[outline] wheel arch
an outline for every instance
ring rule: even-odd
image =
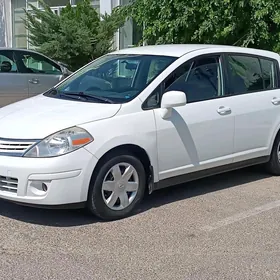
[[[97,175],[99,170],[104,163],[105,162],[106,162],[108,158],[119,155],[128,154],[132,155],[138,158],[141,162],[142,163],[145,170],[147,183],[146,182],[147,188],[145,189],[148,189],[151,194],[154,189],[154,169],[152,165],[151,160],[146,150],[139,146],[135,144],[122,144],[112,148],[103,154],[99,159],[92,173],[91,180],[91,181],[94,180]]]
[[[279,123],[274,130],[271,138],[270,138],[271,140],[269,144],[269,154],[271,154],[273,147],[274,144],[277,137],[280,133],[280,121],[279,119]]]

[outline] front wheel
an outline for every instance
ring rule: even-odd
[[[278,176],[280,175],[280,133],[279,133],[276,138],[274,142],[274,144],[271,153],[269,162],[266,164],[266,168],[270,174]]]
[[[123,218],[130,215],[143,198],[146,184],[146,176],[144,168],[140,160],[132,155],[116,155],[105,161],[98,170],[96,175],[92,178],[90,186],[87,205],[89,210],[95,215],[106,220],[111,220]]]

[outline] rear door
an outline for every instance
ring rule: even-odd
[[[62,71],[59,65],[55,63],[51,60],[39,54],[34,52],[24,51],[16,51],[17,62],[19,66],[21,72],[26,76],[28,82],[29,96],[30,97],[40,94],[44,92],[57,84],[63,77]]]
[[[278,87],[277,68],[279,67],[277,60],[265,57],[255,56],[248,54],[227,54],[228,65],[229,89],[231,97],[229,97],[230,102],[235,115],[234,151],[234,161],[243,161],[268,155],[272,135],[279,120],[280,112],[280,91]]]
[[[28,85],[26,77],[20,73],[19,73],[17,64],[16,64],[14,52],[13,50],[0,50],[0,107],[2,107],[15,102],[23,99],[28,98]]]

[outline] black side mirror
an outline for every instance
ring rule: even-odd
[[[12,68],[12,66],[10,62],[8,61],[3,61],[1,65],[1,72],[10,72]]]

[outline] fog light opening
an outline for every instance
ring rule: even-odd
[[[47,192],[48,188],[46,184],[44,183],[42,183],[42,190],[45,192]]]
[[[48,191],[49,186],[50,182],[51,181],[44,181],[46,182],[40,181],[30,181],[29,183],[29,187],[27,192],[27,196],[28,195],[45,196]],[[32,193],[29,193],[30,192]]]

